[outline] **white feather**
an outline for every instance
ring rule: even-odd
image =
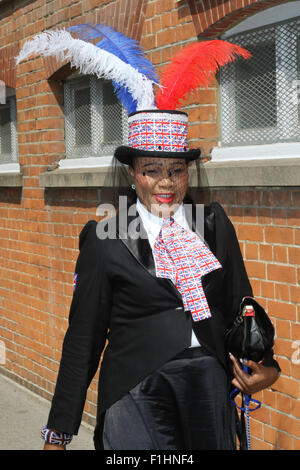
[[[57,60],[62,61],[68,60],[71,66],[77,68],[83,74],[94,74],[99,78],[103,78],[115,81],[121,86],[127,87],[132,96],[137,102],[137,110],[148,109],[153,109],[156,107],[154,103],[153,82],[146,77],[131,66],[112,54],[99,48],[92,44],[79,39],[74,39],[68,31],[64,30],[46,31],[35,36],[32,40],[25,42],[16,59],[16,64],[33,55],[55,56]]]

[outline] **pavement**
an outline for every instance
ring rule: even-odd
[[[40,436],[40,430],[47,422],[48,415],[50,410],[50,402],[47,400],[37,395],[0,373],[0,450],[42,450],[43,446],[43,442]],[[78,434],[67,447],[68,450],[94,450],[93,437],[93,428],[82,421]]]

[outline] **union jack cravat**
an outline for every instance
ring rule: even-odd
[[[222,267],[220,263],[209,249],[194,232],[184,230],[180,225],[175,222],[173,218],[164,219],[163,224],[158,237],[155,243],[153,252],[156,264],[156,273],[157,277],[171,279],[181,294],[185,310],[190,312],[194,321],[199,321],[211,317],[210,309],[202,286],[201,277],[206,274]]]

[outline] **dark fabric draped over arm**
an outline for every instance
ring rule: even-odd
[[[80,253],[76,264],[77,284],[74,292],[69,315],[69,326],[64,339],[61,359],[57,382],[47,425],[51,428],[72,434],[77,434],[80,425],[88,387],[97,370],[100,358],[106,342],[111,306],[111,288],[104,273],[103,258],[101,251],[101,242],[96,236],[96,221],[89,221],[80,234],[79,243]]]

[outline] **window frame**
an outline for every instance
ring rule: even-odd
[[[293,24],[300,23],[300,16],[297,17],[246,31],[227,38],[235,43],[246,47],[245,42],[251,45],[251,38],[258,34],[262,34],[262,40],[258,42],[254,41],[255,45],[263,44],[264,40],[269,40],[268,35],[270,32],[274,35],[276,64],[276,79],[277,101],[276,109],[277,121],[276,126],[272,127],[261,127],[237,130],[235,115],[236,100],[228,98],[234,94],[234,82],[229,82],[230,68],[225,68],[220,74],[220,135],[221,137],[219,145],[224,148],[229,147],[259,145],[292,143],[296,143],[300,141],[300,137],[293,137],[300,131],[299,112],[299,99],[296,107],[293,99],[291,99],[289,104],[281,98],[290,92],[291,88],[291,81],[287,74],[291,74],[291,69],[290,65],[284,69],[284,65],[294,60],[294,66],[293,70],[294,78],[292,81],[294,85],[293,92],[296,100],[298,96],[298,89],[297,89],[299,69],[297,65],[297,39],[300,36],[293,32],[294,49],[292,55],[291,48],[288,49],[289,55],[286,54],[287,46],[284,40],[285,33],[293,30]],[[253,132],[260,134],[267,134],[256,140],[250,137]],[[226,114],[233,116],[233,119],[226,122],[224,109],[226,108]],[[231,64],[231,73],[235,73],[233,67]],[[282,69],[289,71],[282,74]],[[282,139],[279,138],[280,134],[283,135]],[[264,32],[266,37],[263,39]]]
[[[1,122],[0,125],[0,171],[6,168],[9,171],[15,170],[18,163],[18,147],[17,124],[17,114],[16,101],[15,90],[8,87],[6,87],[6,102],[0,104],[0,113],[2,109],[9,109],[10,113],[10,127],[11,149],[11,153],[2,153],[2,135]]]
[[[122,140],[115,145],[105,146],[107,150],[103,150],[103,121],[104,117],[103,90],[104,79],[99,79],[95,76],[91,75],[83,75],[76,73],[68,77],[64,82],[65,137],[66,151],[66,159],[60,162],[62,167],[101,166],[110,165],[114,151],[117,146],[126,144],[128,137],[128,124],[126,111],[122,107]],[[91,144],[76,149],[75,140],[75,129],[71,113],[74,113],[74,91],[86,85],[89,80],[91,101]]]

